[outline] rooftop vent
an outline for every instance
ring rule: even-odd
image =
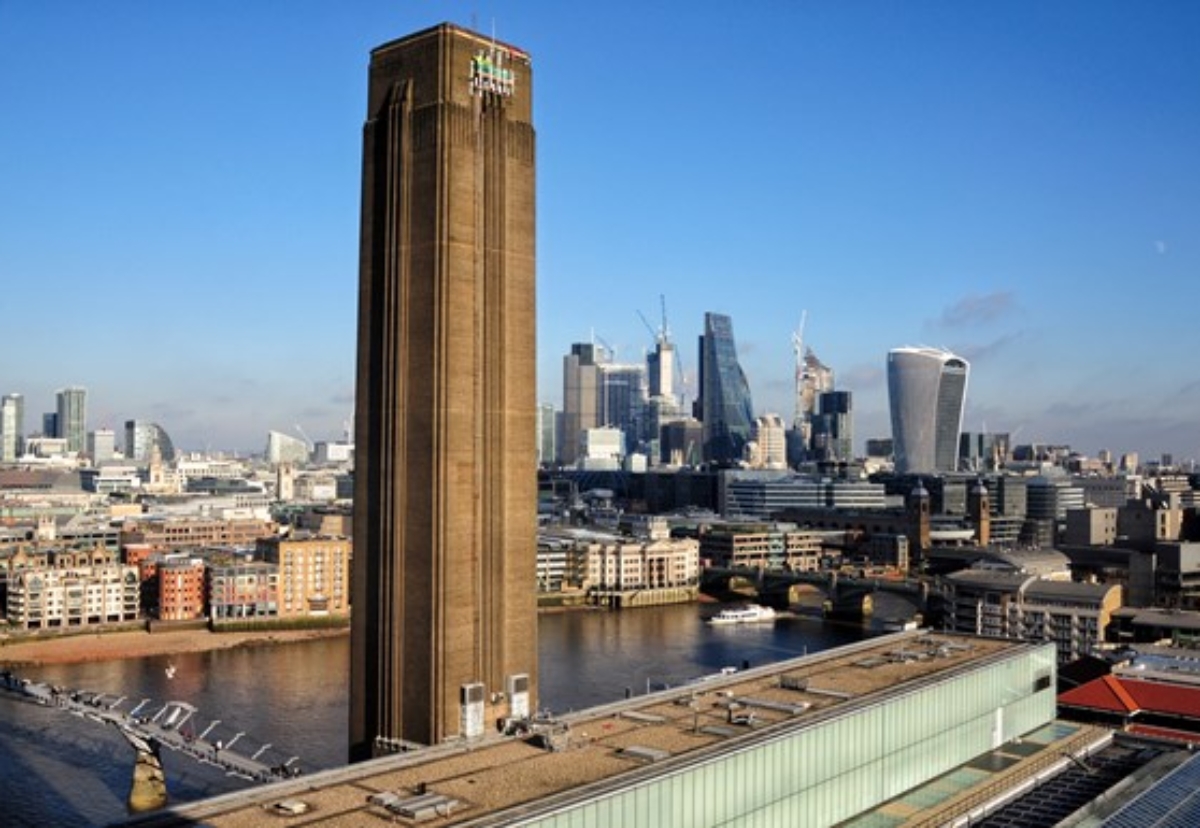
[[[623,749],[620,753],[624,756],[638,761],[647,762],[656,762],[670,757],[670,752],[649,747],[632,745]]]
[[[372,804],[379,805],[398,816],[420,822],[449,815],[463,805],[462,801],[437,793],[426,793],[406,797],[390,792],[381,792],[371,796],[368,801]]]
[[[295,799],[287,799],[275,803],[273,807],[276,813],[286,816],[293,816],[302,815],[308,813],[311,809],[308,803]]]

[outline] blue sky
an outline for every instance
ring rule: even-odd
[[[704,311],[729,313],[758,411],[792,414],[792,332],[807,309],[806,340],[855,398],[857,440],[888,434],[884,359],[892,346],[923,344],[949,347],[972,361],[965,428],[1015,432],[1016,440],[1200,458],[1200,57],[1200,4],[1188,2],[809,2],[713,3],[407,2],[283,0],[181,2],[0,0],[0,274],[3,302],[0,391],[25,393],[30,428],[62,385],[90,388],[90,426],[116,426],[132,416],[156,420],[184,447],[261,450],[270,427],[331,440],[352,413],[361,135],[370,48],[444,19],[491,32],[533,54],[538,150],[539,394],[546,402],[561,400],[561,354],[595,334],[632,362],[652,341],[637,311],[657,325],[662,294],[686,371],[693,373]]]

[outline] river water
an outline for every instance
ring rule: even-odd
[[[298,755],[298,764],[308,772],[344,765],[347,745],[349,638],[345,636],[306,642],[150,658],[50,666],[23,671],[24,677],[128,698],[120,707],[127,711],[144,698],[157,703],[177,699],[197,706],[194,733],[219,720],[209,737],[229,743],[242,730],[236,748],[250,754],[269,744],[261,758],[277,763]],[[868,628],[825,624],[810,618],[784,618],[773,624],[715,628],[703,622],[716,608],[693,604],[610,612],[581,611],[541,616],[539,704],[556,712],[578,710],[719,671],[723,667],[757,666],[855,641],[874,632]],[[115,729],[0,693],[0,826],[99,826],[124,818],[134,753]],[[188,801],[246,787],[248,783],[223,776],[217,770],[163,750],[171,801]],[[169,664],[176,666],[174,679],[165,674]]]

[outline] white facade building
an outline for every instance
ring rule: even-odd
[[[585,589],[613,590],[648,589],[690,586],[698,582],[699,574],[699,541],[688,538],[648,541],[617,539],[609,541],[580,541],[573,547],[571,555],[573,578],[579,587]]]
[[[590,470],[615,470],[620,468],[624,452],[624,433],[618,428],[590,428],[584,430],[580,436],[579,462],[582,468]]]
[[[755,419],[752,426],[752,440],[755,445],[755,451],[750,460],[752,467],[781,470],[787,468],[786,441],[786,427],[781,416],[774,414],[766,414]]]
[[[308,444],[305,440],[274,430],[268,432],[265,454],[267,462],[274,464],[286,462],[303,464],[308,462],[310,453]]]
[[[46,567],[17,571],[11,575],[8,585],[7,619],[9,624],[20,629],[68,628],[138,620],[140,585],[136,567],[115,564],[62,570]]]

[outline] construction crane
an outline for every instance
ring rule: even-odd
[[[314,448],[314,444],[300,424],[295,424],[295,429],[303,439],[307,449],[311,452]]]
[[[661,342],[663,336],[661,330],[657,331],[653,328],[644,314],[639,310],[635,311],[647,329],[655,343]]]
[[[605,339],[601,337],[593,330],[591,335],[593,347],[597,343],[607,352],[607,358],[603,361],[616,363],[617,359],[617,351]]]

